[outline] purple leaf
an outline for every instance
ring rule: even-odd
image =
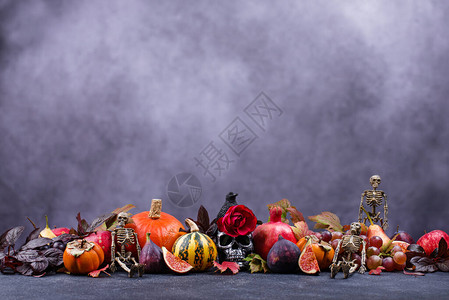
[[[17,240],[25,229],[24,226],[17,226],[19,227],[15,227],[8,230],[0,236],[0,251],[3,251],[6,247],[10,246],[14,246]]]
[[[35,250],[26,250],[22,251],[19,251],[15,257],[18,261],[31,263],[32,262],[37,260],[39,256],[39,253]]]
[[[199,223],[203,229],[203,232],[205,232],[208,228],[210,224],[209,214],[208,213],[204,206],[201,205],[198,211],[197,219],[197,223]]]
[[[35,273],[40,273],[44,272],[47,267],[48,267],[49,263],[47,259],[44,259],[44,260],[32,262],[30,264]]]
[[[59,249],[55,248],[50,248],[46,250],[41,254],[48,260],[48,261],[51,266],[59,266],[59,265],[63,264],[63,251]]]
[[[28,236],[25,243],[27,243],[32,240],[39,238],[40,230],[40,228],[35,228]]]
[[[32,269],[30,264],[26,263],[22,265],[17,267],[16,270],[18,272],[23,275],[30,276],[33,274],[33,269]]]
[[[23,246],[22,246],[21,250],[37,249],[38,248],[46,245],[52,243],[52,239],[46,238],[39,238],[32,240],[27,243]]]
[[[427,257],[413,257],[410,261],[410,263],[416,267],[415,270],[417,272],[434,272],[438,270],[438,268],[433,260]]]
[[[440,260],[436,263],[436,265],[440,271],[447,272],[449,272],[449,259],[445,259],[443,260],[444,259]]]

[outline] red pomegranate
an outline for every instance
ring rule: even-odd
[[[111,247],[112,241],[111,232],[106,230],[107,231],[100,231],[94,232],[89,235],[85,238],[85,240],[96,243],[100,246],[104,253],[104,262],[109,264],[111,261]]]
[[[279,235],[282,235],[283,238],[292,242],[296,244],[297,241],[291,228],[289,225],[281,221],[282,209],[278,206],[271,208],[270,213],[270,222],[261,225],[257,227],[253,233],[253,239],[255,251],[258,254],[266,261],[268,253],[272,247],[278,240]]]

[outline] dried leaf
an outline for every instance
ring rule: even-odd
[[[87,233],[88,231],[89,225],[85,219],[81,219],[80,213],[79,211],[76,218],[78,222],[78,233],[81,235],[83,235]]]
[[[291,226],[291,227],[296,239],[298,240],[308,235],[309,235],[309,231],[310,231],[306,222],[302,221],[301,221],[294,223],[294,226]]]
[[[418,272],[414,272],[406,271],[404,268],[403,272],[405,275],[409,275],[420,276],[425,276],[425,273]]]
[[[23,246],[22,245],[21,250],[23,250],[36,249],[46,245],[52,243],[52,239],[46,238],[39,238],[32,240],[27,243]]]
[[[226,272],[228,270],[234,275],[238,273],[240,268],[238,264],[239,263],[233,262],[225,261],[221,264],[217,263],[219,262],[214,261],[213,265],[217,268],[217,271],[219,271],[222,273]]]
[[[382,266],[378,266],[377,268],[369,271],[369,275],[380,275],[385,268]]]
[[[18,261],[24,262],[28,262],[30,263],[36,260],[39,256],[39,255],[38,251],[34,250],[26,250],[22,251],[19,251],[15,257]]]
[[[2,251],[7,247],[11,246],[13,248],[17,240],[25,229],[24,226],[17,226],[19,227],[15,227],[8,230],[0,236],[0,251]]]
[[[116,214],[117,215],[122,212],[127,212],[132,209],[136,207],[135,206],[131,204],[128,204],[122,207],[118,208],[116,208],[113,212],[112,210],[112,214]]]
[[[204,206],[201,205],[198,211],[197,218],[197,222],[203,229],[205,233],[209,227],[210,223],[209,215],[207,211]]]
[[[329,212],[322,212],[321,214],[313,216],[309,216],[308,218],[313,221],[317,223],[314,228],[327,228],[327,229],[336,231],[343,232],[343,226],[341,225],[339,217],[333,213]],[[325,226],[327,227],[322,227]]]
[[[112,222],[111,225],[116,219],[117,215],[112,213],[110,213],[98,217],[93,220],[91,224],[87,230],[89,232],[91,232],[99,230],[107,230],[107,227],[106,222]]]
[[[292,223],[300,222],[301,221],[305,221],[305,219],[302,213],[298,211],[295,207],[290,207],[286,209],[290,214],[291,219]]]
[[[245,258],[244,261],[248,261],[250,262],[249,264],[251,273],[262,272],[262,271],[265,273],[269,272],[269,269],[266,261],[260,257],[260,255],[253,253],[252,253]]]
[[[109,266],[110,265],[106,265],[105,267],[91,272],[87,274],[89,275],[87,276],[90,276],[94,278],[98,278],[100,276],[101,272],[102,272],[108,275],[108,276],[112,276],[110,274],[106,272],[106,270]]]
[[[29,243],[28,242],[39,237],[40,229],[41,228],[35,228],[28,236],[25,243]]]
[[[291,203],[287,199],[283,199],[275,203],[269,204],[267,206],[270,211],[272,207],[278,206],[286,210],[287,208],[291,207]]]
[[[421,257],[418,256],[411,258],[410,263],[415,266],[415,271],[418,272],[434,272],[438,270],[438,268],[433,260],[427,257]]]

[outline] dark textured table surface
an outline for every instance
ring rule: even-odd
[[[449,299],[449,273],[439,272],[416,277],[397,273],[384,273],[379,276],[355,274],[347,280],[343,279],[341,273],[334,279],[329,279],[329,273],[325,272],[317,276],[310,276],[298,274],[252,274],[243,272],[234,276],[230,275],[220,275],[213,273],[191,274],[181,276],[168,274],[152,275],[147,274],[141,278],[128,278],[126,273],[115,273],[111,277],[93,278],[85,276],[72,276],[61,274],[46,276],[40,278],[28,277],[20,275],[0,275],[0,299],[151,299],[195,299],[199,298],[210,299],[287,299],[291,298],[324,299],[389,299]]]

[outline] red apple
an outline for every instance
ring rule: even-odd
[[[58,228],[56,228],[52,229],[52,232],[57,236],[64,234],[68,234],[70,231],[70,229],[62,227]]]
[[[85,238],[88,241],[97,243],[102,249],[104,253],[104,262],[109,264],[111,260],[111,245],[112,241],[111,232],[109,231],[98,231],[92,233]]]
[[[435,248],[438,248],[439,242],[441,238],[444,238],[449,245],[449,235],[443,231],[439,230],[434,230],[432,231],[427,233],[420,237],[416,244],[420,245],[424,249],[427,255],[429,255],[433,252]]]

